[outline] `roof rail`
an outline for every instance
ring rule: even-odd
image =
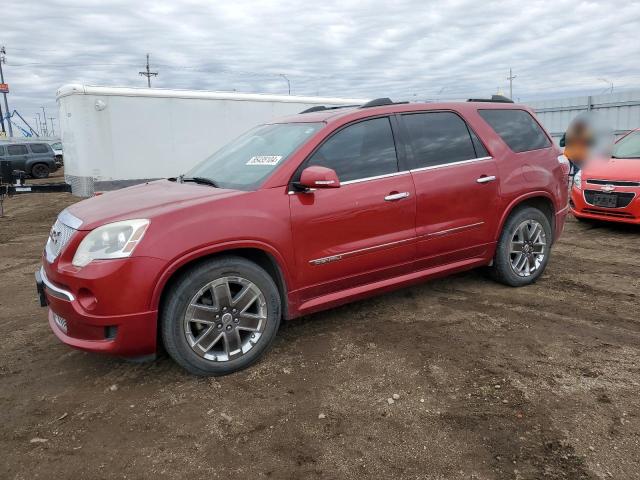
[[[381,106],[401,104],[405,104],[409,103],[408,101],[398,102],[393,102],[390,98],[386,97],[384,97],[380,98],[374,99],[360,106],[359,108],[367,108]]]
[[[501,95],[491,95],[493,96],[489,99],[475,99],[471,98],[466,101],[469,102],[483,102],[504,103],[514,103],[513,100],[505,96]]]
[[[347,105],[329,106],[329,107],[322,105],[318,105],[311,107],[299,112],[299,114],[302,114],[321,111],[338,109],[345,108],[350,108],[359,107],[359,105]]]

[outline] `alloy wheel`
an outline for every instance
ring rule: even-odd
[[[189,345],[196,354],[210,361],[223,362],[240,358],[255,346],[264,332],[267,321],[267,304],[264,293],[252,282],[239,276],[225,276],[208,283],[198,291],[190,301],[185,314],[183,323],[185,336]]]
[[[541,266],[547,253],[547,241],[545,232],[543,227],[538,221],[529,219],[524,221],[518,225],[513,234],[510,244],[510,261],[511,267],[514,273],[521,277],[527,277],[533,275]]]

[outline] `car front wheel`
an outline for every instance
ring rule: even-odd
[[[507,285],[517,287],[527,285],[536,281],[543,273],[549,260],[552,237],[552,231],[547,217],[538,209],[531,207],[526,207],[513,213],[506,222],[498,242],[491,273],[494,279]]]
[[[172,284],[170,293],[166,296],[161,313],[161,333],[166,350],[177,363],[193,374],[203,376],[225,375],[246,368],[257,360],[269,348],[278,330],[281,315],[280,296],[274,281],[266,271],[256,264],[241,257],[229,256],[206,261],[186,271]]]

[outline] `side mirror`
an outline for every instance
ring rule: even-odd
[[[304,169],[301,174],[299,185],[304,188],[320,189],[323,188],[336,188],[340,187],[340,182],[337,173],[332,169],[320,166],[311,166]]]

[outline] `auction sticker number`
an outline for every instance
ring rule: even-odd
[[[266,165],[268,166],[277,165],[282,158],[282,156],[273,155],[271,156],[254,156],[250,158],[246,165]]]

